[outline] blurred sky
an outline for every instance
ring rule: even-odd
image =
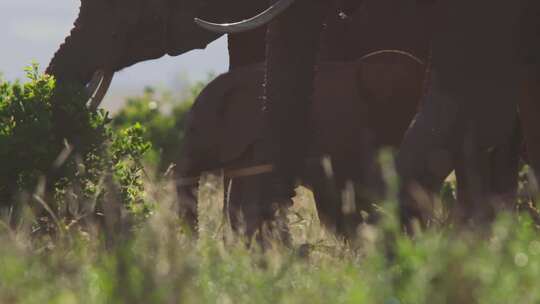
[[[44,70],[52,56],[71,28],[79,10],[80,0],[0,0],[0,71],[6,80],[24,79],[23,67],[36,60]],[[209,46],[205,51],[194,51],[179,57],[166,57],[156,60],[137,64],[116,74],[110,91],[104,103],[104,107],[114,110],[120,105],[126,96],[140,93],[146,85],[150,85],[174,91],[179,91],[190,81],[205,79],[209,73],[220,73],[226,70],[228,63],[226,48],[226,40],[222,38]]]

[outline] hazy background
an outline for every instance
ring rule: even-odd
[[[24,79],[23,68],[36,60],[40,64],[41,70],[45,69],[52,56],[71,28],[77,16],[80,0],[0,0],[0,71],[6,80]],[[228,65],[228,58],[226,50],[226,40],[222,38],[209,46],[205,51],[194,51],[179,57],[171,57],[167,56],[160,59],[138,64],[115,74],[115,78],[103,105],[109,109],[114,110],[122,103],[126,96],[140,93],[146,85],[149,85],[178,92],[190,81],[205,79],[210,72],[219,73],[225,71]]]

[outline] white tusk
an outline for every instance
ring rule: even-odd
[[[104,73],[102,70],[98,70],[93,74],[92,78],[88,84],[86,86],[86,92],[90,98],[91,98],[94,93],[97,89],[104,75]]]
[[[293,4],[296,0],[279,0],[277,3],[271,6],[267,9],[261,13],[249,19],[244,20],[239,22],[231,23],[226,23],[222,24],[209,22],[195,17],[195,23],[207,30],[219,33],[239,33],[255,29],[268,23],[283,12]]]
[[[404,56],[409,58],[414,61],[420,65],[425,65],[425,63],[423,60],[409,52],[393,49],[383,49],[385,50],[380,50],[374,51],[363,56],[359,59],[361,61],[378,55],[385,54],[395,54]]]
[[[93,111],[94,111],[98,108],[106,94],[111,84],[114,74],[114,72],[110,71],[106,71],[108,72],[102,72],[103,76],[95,93],[90,99],[89,109]]]

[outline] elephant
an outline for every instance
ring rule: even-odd
[[[204,48],[222,35],[201,29],[192,20],[197,17],[219,20],[241,19],[261,10],[267,5],[266,0],[258,0],[244,1],[240,0],[222,1],[187,1],[174,2],[159,0],[148,1],[138,0],[134,1],[118,0],[109,1],[101,0],[92,1],[82,0],[79,14],[70,33],[55,53],[45,72],[56,77],[59,83],[70,82],[87,86],[94,108],[98,105],[106,93],[115,72],[140,62],[159,58],[165,55],[175,56],[183,54],[192,50]],[[230,69],[265,61],[265,40],[266,26],[251,31],[228,35]],[[355,22],[361,21],[356,28],[366,24],[378,26],[377,30],[363,31],[363,35],[374,37],[388,37],[370,45],[372,49],[386,49],[389,41],[399,39],[401,45],[415,45],[414,38],[409,43],[405,40],[412,35],[397,35],[412,30],[391,31],[391,27],[396,25],[415,28],[419,32],[422,28],[414,22],[410,25],[402,20],[391,21],[387,18],[380,18],[384,9],[376,8],[372,18],[354,18]],[[327,30],[329,43],[344,44],[343,38],[355,39],[353,34],[341,35],[341,29],[351,32],[350,19],[343,20],[336,15],[328,21],[331,30]],[[357,50],[365,48],[358,39],[352,45],[349,40],[347,52],[344,48],[333,47],[334,53],[321,54],[325,59],[350,56],[358,54]],[[403,49],[423,58],[425,51],[405,46]],[[367,2],[378,3],[371,0]]]
[[[522,92],[518,104],[520,115],[520,119],[527,147],[527,157],[537,179],[540,175],[540,134],[537,122],[540,115],[540,21],[540,3],[530,0],[526,0],[523,6],[519,31],[518,53],[520,62],[523,66],[522,73]]]
[[[88,103],[94,110],[98,106],[108,90],[115,72],[139,62],[158,58],[167,55],[176,56],[195,49],[202,49],[222,35],[206,31],[196,26],[193,20],[196,16],[222,20],[233,18],[242,18],[255,12],[265,5],[265,1],[259,0],[206,1],[124,0],[82,0],[79,14],[70,33],[55,53],[47,68],[45,73],[55,76],[58,85],[71,84],[86,86],[90,98]],[[264,41],[264,28],[250,33],[229,35],[230,61],[230,69],[264,60],[264,43],[254,43],[253,40]]]
[[[460,204],[456,216],[457,221],[480,225],[491,221],[499,209],[509,209],[508,202],[500,197],[516,195],[520,142],[519,118],[516,110],[520,95],[521,65],[518,60],[516,39],[519,30],[520,14],[524,1],[486,1],[439,0],[429,4],[432,8],[434,16],[430,84],[430,88],[423,101],[423,105],[406,135],[399,152],[397,162],[398,171],[402,179],[402,218],[404,222],[417,217],[424,225],[427,220],[419,198],[424,193],[437,193],[447,175],[455,168],[458,184],[458,200]],[[532,131],[525,127],[525,134]]]
[[[275,172],[268,178],[259,180],[252,188],[260,189],[259,194],[251,199],[266,216],[265,222],[272,222],[274,215],[291,204],[290,198],[294,196],[295,180],[304,169],[303,160],[308,152],[310,134],[309,123],[309,111],[312,103],[315,77],[319,68],[317,64],[322,56],[329,54],[324,47],[324,39],[344,39],[344,33],[351,33],[351,37],[358,37],[357,43],[362,38],[370,38],[363,41],[364,49],[372,46],[385,45],[398,46],[397,49],[405,49],[422,58],[427,58],[429,54],[429,27],[425,26],[429,19],[428,11],[417,10],[414,2],[389,0],[355,1],[297,0],[271,1],[269,8],[256,16],[243,21],[223,24],[200,19],[195,20],[200,26],[214,32],[225,33],[238,33],[255,29],[263,25],[267,25],[266,40],[266,58],[263,99],[264,107],[261,141],[258,149],[253,152],[255,159],[266,158],[275,166]],[[328,28],[332,20],[333,15],[346,30],[338,29],[333,33]],[[355,55],[355,52],[347,52],[347,40],[346,47],[338,51],[343,61]],[[356,18],[348,17],[356,14]],[[369,26],[372,22],[377,26]],[[348,20],[353,24],[347,25]]]
[[[166,54],[176,56],[194,49],[202,48],[223,34],[206,31],[196,26],[192,19],[196,17],[218,21],[234,20],[246,18],[266,8],[267,0],[247,1],[236,0],[226,1],[170,1],[82,0],[79,15],[70,34],[54,55],[46,71],[57,79],[57,85],[72,83],[86,86],[90,99],[89,106],[94,109],[98,106],[110,85],[115,72],[141,61],[158,58]],[[325,29],[322,33],[319,56],[321,60],[354,60],[360,55],[383,49],[396,49],[408,52],[424,61],[428,54],[428,44],[425,37],[424,14],[417,15],[401,1],[391,0],[366,0],[358,10],[355,0],[343,4],[339,10],[330,11],[327,15]],[[267,37],[272,37],[277,28],[269,29],[265,25],[248,32],[229,34],[229,54],[231,71],[253,63],[266,61],[272,42],[266,43]],[[270,56],[268,66],[274,66],[274,57]],[[270,85],[267,92],[279,92]]]
[[[383,188],[379,168],[376,164],[377,151],[383,147],[397,148],[407,127],[417,110],[422,91],[426,65],[409,55],[392,51],[374,52],[355,61],[328,61],[320,63],[315,83],[314,102],[310,111],[310,132],[306,141],[308,146],[304,169],[296,177],[301,184],[313,190],[319,217],[322,223],[331,230],[349,239],[353,237],[357,226],[364,221],[369,222],[376,218],[372,203],[382,196]],[[265,69],[263,63],[240,68],[220,76],[208,85],[202,92],[187,115],[184,148],[176,169],[179,182],[178,192],[185,207],[183,217],[194,227],[197,219],[197,201],[195,195],[198,176],[204,171],[213,171],[223,167],[227,183],[227,209],[233,228],[244,231],[248,236],[254,235],[269,216],[258,204],[260,192],[258,185],[272,178],[275,173],[271,164],[272,160],[261,145],[263,141],[263,112],[257,99],[261,94]],[[354,191],[354,198],[345,209],[340,203],[345,190]],[[368,217],[363,218],[360,211]]]
[[[423,59],[429,56],[429,42],[430,26],[425,26],[426,22],[439,17],[431,12],[432,1],[403,1],[391,0],[339,1],[336,7],[332,7],[330,1],[280,0],[269,10],[255,18],[240,24],[249,25],[242,30],[253,28],[253,20],[257,28],[251,31],[229,34],[230,66],[231,70],[256,62],[266,61],[265,96],[266,113],[264,123],[265,144],[273,149],[262,149],[270,152],[279,172],[267,188],[264,201],[285,201],[292,193],[293,173],[300,170],[298,161],[305,152],[305,143],[294,138],[307,138],[301,134],[307,134],[306,112],[309,107],[315,74],[316,58],[337,57],[343,60],[353,60],[357,50],[389,48],[396,44]],[[51,61],[46,72],[55,76],[59,85],[71,82],[86,86],[90,97],[90,107],[96,108],[105,94],[115,72],[141,61],[158,58],[166,54],[179,55],[191,50],[203,47],[223,34],[200,29],[193,22],[194,17],[221,22],[246,18],[265,8],[266,1],[245,1],[237,0],[223,1],[165,2],[158,0],[153,1],[99,0],[94,1],[82,0],[80,12],[72,30]],[[423,175],[410,168],[422,167],[412,164],[400,170],[405,180],[418,180]],[[317,42],[324,39],[336,44],[345,44],[346,48],[331,48]],[[414,144],[407,144],[401,160],[407,159],[406,155],[414,155]],[[421,138],[420,131],[414,131],[425,127],[412,127],[407,138]],[[513,124],[514,119],[504,118],[504,125]],[[374,39],[365,44],[357,37]],[[422,121],[426,114],[419,114],[416,121]],[[382,20],[374,28],[367,25]],[[436,83],[434,74],[428,83]],[[502,132],[499,138],[505,138],[507,132]],[[362,15],[357,18],[349,18],[355,14]],[[351,47],[351,36],[355,47]],[[431,190],[437,187],[424,187]]]
[[[515,194],[517,186],[518,156],[520,134],[516,104],[519,98],[519,64],[516,59],[514,38],[523,0],[507,2],[452,0],[417,1],[402,1],[401,6],[420,12],[427,12],[428,41],[430,45],[430,72],[420,110],[407,132],[398,156],[397,165],[402,187],[400,203],[401,215],[404,226],[409,227],[415,218],[426,224],[428,220],[423,206],[433,202],[428,198],[439,191],[444,180],[453,169],[457,172],[459,204],[455,216],[464,220],[493,218],[497,208],[494,198]],[[331,1],[281,0],[273,2],[269,9],[255,17],[236,23],[220,24],[197,20],[201,26],[217,32],[240,32],[268,23],[265,87],[266,112],[264,132],[267,146],[273,149],[271,158],[276,165],[276,179],[261,186],[268,206],[281,201],[285,205],[290,197],[295,173],[302,170],[302,156],[306,154],[305,135],[309,133],[307,120],[317,62],[317,51],[326,12],[334,8]],[[480,203],[486,200],[491,201],[488,208]]]

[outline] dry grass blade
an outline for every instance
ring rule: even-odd
[[[13,240],[15,239],[15,233],[11,227],[6,223],[4,221],[0,220],[0,228],[3,228],[0,230],[4,230],[8,232],[7,233],[10,239]]]
[[[56,159],[53,164],[53,168],[56,169],[60,168],[67,160],[73,151],[74,149],[75,148],[66,141],[68,140],[64,140],[64,147]]]
[[[48,204],[38,195],[34,193],[33,197],[47,212],[51,217],[55,223],[55,224],[59,229],[60,232],[63,233],[65,229],[65,228],[59,220]]]

